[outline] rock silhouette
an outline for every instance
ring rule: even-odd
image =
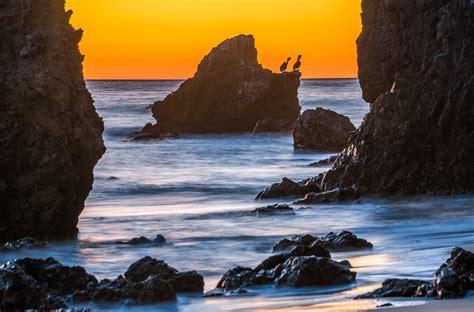
[[[352,138],[348,149],[339,156],[332,170],[326,174],[321,185],[324,190],[355,185],[361,194],[401,194],[434,193],[444,194],[474,192],[474,116],[473,112],[474,84],[474,6],[467,0],[417,1],[390,1],[362,0],[363,30],[358,40],[359,77],[365,100],[371,103],[371,109],[361,126]]]
[[[64,11],[64,0],[46,0],[42,1],[3,1],[0,5],[0,129],[2,134],[0,138],[0,241],[12,240],[28,236],[39,238],[64,238],[76,235],[78,218],[84,207],[84,201],[92,187],[94,166],[105,151],[102,139],[103,123],[97,114],[83,78],[82,69],[83,56],[79,53],[78,44],[82,36],[82,30],[74,30],[69,21],[72,11]]]
[[[300,109],[297,93],[300,83],[300,73],[289,73],[275,74],[261,66],[257,60],[257,53],[253,36],[249,35],[240,35],[223,42],[212,50],[200,63],[194,77],[187,80],[181,85],[177,91],[167,96],[164,100],[154,103],[152,107],[153,116],[157,121],[156,128],[162,124],[175,129],[181,133],[195,133],[199,134],[214,133],[251,132],[259,121],[267,119],[282,120],[287,120],[290,124],[298,118]]]

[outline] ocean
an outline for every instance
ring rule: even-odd
[[[246,216],[245,212],[274,203],[291,203],[292,199],[257,201],[253,200],[258,192],[285,177],[298,180],[315,176],[327,169],[308,167],[310,163],[326,158],[331,154],[294,151],[291,134],[273,134],[253,136],[249,134],[192,136],[160,141],[131,142],[126,135],[154,121],[148,106],[178,88],[181,81],[88,81],[87,85],[94,98],[98,113],[103,117],[106,129],[104,135],[107,151],[95,170],[95,183],[80,219],[78,240],[50,243],[46,249],[26,250],[0,254],[0,263],[22,257],[53,257],[65,264],[82,266],[99,278],[114,278],[124,273],[130,264],[146,255],[161,259],[180,270],[195,270],[204,275],[206,291],[214,288],[223,273],[236,265],[254,267],[270,255],[272,245],[281,239],[300,234],[323,235],[331,231],[349,230],[375,244],[373,250],[332,253],[335,260],[349,259],[358,275],[356,283],[344,286],[294,289],[269,286],[255,288],[239,296],[207,298],[195,294],[180,295],[177,302],[152,306],[88,305],[96,310],[225,311],[284,310],[353,311],[375,307],[384,300],[352,301],[355,295],[374,289],[387,277],[431,279],[434,271],[448,258],[450,249],[456,246],[474,247],[474,196],[389,198],[366,198],[355,202],[296,207],[296,215],[265,217]],[[347,115],[356,126],[360,125],[370,106],[361,99],[361,91],[357,80],[303,80],[299,92],[300,103],[303,110],[322,107]],[[158,234],[164,234],[169,244],[162,247],[148,247],[116,245],[116,241],[141,236],[154,237]],[[395,305],[414,305],[423,301],[391,300]]]

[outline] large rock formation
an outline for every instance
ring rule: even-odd
[[[185,81],[177,91],[167,96],[165,100],[156,102],[152,107],[153,115],[158,122],[157,127],[171,127],[185,133],[214,133],[249,132],[254,129],[258,121],[267,119],[288,120],[290,124],[298,118],[300,109],[297,93],[300,75],[298,72],[277,74],[263,68],[257,61],[257,52],[253,37],[249,35],[241,35],[225,41],[215,48],[202,60],[194,77]]]
[[[64,0],[26,1],[5,0],[0,3],[0,133],[0,241],[29,236],[55,238],[63,238],[76,234],[78,217],[84,207],[84,201],[92,187],[94,166],[105,150],[102,139],[103,123],[95,111],[92,98],[86,88],[82,72],[83,56],[79,53],[78,46],[83,31],[73,29],[69,22],[72,12],[64,12]]]
[[[371,103],[371,109],[361,126],[352,138],[350,147],[338,157],[332,170],[326,174],[322,182],[322,190],[354,186],[362,194],[464,193],[474,192],[474,5],[468,0],[383,1],[374,0],[362,0],[363,31],[358,40],[359,77],[365,100]]]
[[[293,132],[294,146],[297,149],[304,149],[331,152],[340,152],[348,146],[351,132],[357,130],[351,122],[349,118],[333,111],[317,107],[318,108],[305,111],[298,119],[295,124],[295,127]]]

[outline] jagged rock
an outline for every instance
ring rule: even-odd
[[[179,138],[179,134],[177,130],[172,128],[173,127],[168,126],[164,123],[156,124],[147,123],[143,128],[143,129],[137,132],[134,132],[129,135],[133,141],[154,140],[161,140],[165,138]]]
[[[280,286],[300,287],[315,286],[324,286],[350,283],[354,282],[356,277],[356,273],[350,271],[347,267],[325,257],[308,256],[310,257],[293,257],[289,259],[283,264],[280,274],[276,280],[276,284]]]
[[[381,298],[386,297],[415,297],[417,293],[418,287],[425,287],[430,285],[430,282],[420,280],[400,279],[388,279],[382,283],[382,287],[372,292],[357,296],[355,299]]]
[[[312,167],[322,167],[329,166],[333,164],[334,164],[335,160],[337,159],[337,155],[333,156],[332,156],[326,159],[321,160],[310,164],[309,166]]]
[[[283,204],[276,204],[270,206],[255,209],[255,210],[251,211],[248,215],[254,215],[258,217],[274,215],[285,214],[295,215],[294,209],[287,205]]]
[[[161,245],[166,243],[166,241],[165,237],[159,234],[158,234],[155,239],[152,240],[143,236],[130,239],[132,240],[124,241],[117,241],[116,244],[123,245],[145,245],[156,244]]]
[[[461,248],[457,247],[451,251],[451,257],[435,272],[435,280],[431,282],[426,281],[403,279],[389,279],[383,282],[382,287],[374,291],[356,297],[355,299],[375,298],[386,297],[434,297],[438,299],[453,298],[459,298],[465,296],[467,291],[474,288],[474,254]]]
[[[241,291],[246,287],[273,283],[278,286],[285,286],[298,287],[340,284],[354,282],[356,273],[350,271],[350,265],[347,261],[337,262],[330,259],[331,255],[325,248],[315,244],[308,245],[299,245],[295,246],[288,252],[274,255],[266,259],[256,267],[254,269],[241,267],[234,268],[225,273],[217,285],[215,290],[211,291],[208,295],[223,295],[230,292]]]
[[[314,110],[306,110],[298,119],[295,124],[295,127],[293,132],[294,146],[297,149],[306,149],[322,151],[340,152],[349,145],[349,141],[350,133],[357,130],[348,118],[333,111],[321,108],[317,108]]]
[[[316,237],[308,234],[303,236],[297,236],[291,239],[284,239],[277,243],[272,248],[273,252],[278,252],[288,250],[297,246],[302,246],[307,247],[314,246],[318,246],[328,250],[354,249],[373,248],[372,244],[366,240],[358,237],[349,231],[341,231],[336,234],[332,232],[329,233],[323,237]]]
[[[115,302],[138,304],[149,304],[172,300],[176,300],[176,292],[202,292],[204,284],[203,277],[195,272],[179,272],[165,263],[149,257],[145,257],[131,265],[124,276],[120,276],[113,280],[104,279],[100,282],[93,276],[87,273],[84,268],[76,266],[71,267],[63,265],[52,258],[44,259],[37,259],[25,258],[6,263],[0,267],[0,309],[40,309],[45,310],[65,308],[67,301],[82,302],[96,301]]]
[[[411,1],[392,1],[362,0],[363,31],[357,42],[358,46],[359,79],[365,100],[371,103],[371,108],[357,132],[352,136],[349,148],[340,155],[332,170],[327,173],[322,183],[323,190],[355,185],[361,194],[404,195],[419,193],[455,193],[474,192],[474,133],[471,128],[474,123],[473,104],[474,90],[474,7],[469,0]]]
[[[312,192],[319,192],[320,190],[319,185],[322,178],[322,174],[321,176],[309,179],[299,182],[295,182],[285,177],[280,183],[276,183],[262,191],[257,195],[256,200],[285,197],[298,196],[302,196]]]
[[[151,276],[156,276],[170,283],[177,292],[202,292],[204,287],[204,281],[202,276],[193,271],[182,273],[171,267],[163,261],[151,258],[152,257],[144,257],[131,265],[127,270],[124,275],[126,279],[135,282],[140,282],[144,281]]]
[[[349,201],[353,201],[359,199],[360,195],[356,191],[354,188],[349,187],[342,189],[338,188],[328,191],[316,193],[316,192],[306,194],[305,198],[301,200],[295,202],[296,205],[319,204],[335,202]]]
[[[267,118],[269,119],[260,120],[258,121],[253,130],[252,135],[256,135],[262,133],[269,133],[286,132],[290,132],[293,130],[295,121],[293,120],[283,119],[279,119]]]
[[[42,1],[2,1],[0,19],[0,133],[0,173],[0,241],[14,240],[26,236],[41,238],[64,238],[74,236],[77,232],[78,217],[84,207],[84,202],[93,185],[93,168],[105,150],[102,139],[103,123],[97,114],[83,78],[82,69],[83,56],[79,53],[78,46],[83,31],[73,29],[69,22],[72,11],[64,12],[64,0],[46,0]]]
[[[161,101],[156,102],[152,108],[153,116],[157,121],[158,125],[164,123],[177,130],[181,133],[216,133],[249,132],[254,129],[258,121],[268,119],[285,119],[293,121],[298,118],[300,111],[297,92],[300,82],[300,72],[275,74],[258,64],[254,38],[249,35],[241,35],[234,38],[226,40],[211,51],[200,63],[194,77],[187,80],[174,92]]]
[[[34,238],[30,237],[26,237],[15,241],[5,243],[3,246],[0,246],[0,251],[12,251],[24,248],[30,249],[31,248],[42,248],[46,246],[47,245],[46,241],[38,240]]]

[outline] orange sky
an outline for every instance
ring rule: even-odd
[[[74,26],[85,30],[84,37],[81,43],[81,51],[85,56],[85,75],[87,79],[182,79],[193,75],[200,60],[215,46],[224,40],[239,34],[254,34],[261,64],[275,71],[287,56],[295,57],[299,54],[303,54],[303,75],[307,78],[330,77],[357,77],[356,50],[355,41],[361,29],[360,14],[360,0],[66,0],[68,9],[75,11],[71,21]]]

